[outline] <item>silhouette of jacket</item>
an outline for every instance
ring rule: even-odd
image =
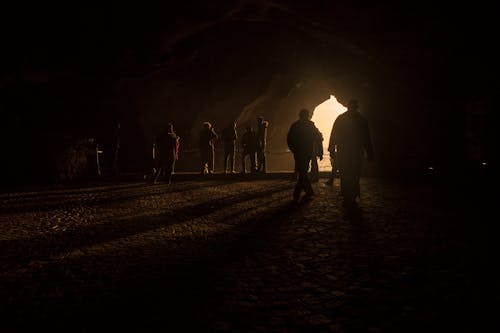
[[[233,125],[228,127],[224,128],[221,135],[221,138],[223,142],[225,147],[230,147],[235,145],[235,142],[238,138],[236,130]]]
[[[253,152],[257,152],[259,148],[260,145],[258,137],[256,133],[252,130],[248,131],[247,131],[243,134],[241,144],[244,150],[246,151]]]
[[[322,136],[318,129],[312,121],[307,119],[300,119],[292,124],[287,135],[287,143],[290,150],[295,155],[297,155],[311,158],[318,154],[318,146],[321,146]]]
[[[337,117],[332,128],[328,150],[331,152],[336,152],[337,161],[339,169],[344,169],[349,167],[360,166],[362,162],[365,152],[368,159],[372,159],[374,154],[368,124],[365,118],[357,111],[346,111]]]
[[[294,201],[298,201],[302,191],[306,192],[306,198],[311,198],[314,194],[310,181],[307,175],[311,159],[316,156],[316,146],[321,143],[322,138],[321,134],[313,122],[304,116],[301,111],[301,116],[298,121],[294,122],[291,126],[287,134],[287,143],[289,148],[293,153],[295,164],[295,172],[299,173],[293,195]]]
[[[356,110],[349,110],[338,116],[332,128],[329,145],[329,151],[335,154],[335,163],[336,167],[339,171],[340,177],[341,192],[344,198],[346,204],[350,205],[354,203],[356,197],[360,197],[360,187],[359,183],[362,167],[363,158],[365,154],[368,160],[373,159],[374,154],[368,124],[365,118]]]

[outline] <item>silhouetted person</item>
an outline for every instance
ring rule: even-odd
[[[229,125],[223,129],[221,136],[223,142],[224,148],[224,173],[235,173],[234,163],[235,165],[235,157],[236,141],[238,138],[236,128],[236,124],[237,123],[233,122]]]
[[[313,156],[311,160],[311,169],[310,174],[311,178],[311,182],[318,182],[319,180],[319,170],[318,159],[322,160],[323,158],[323,148],[322,144],[323,140],[323,136],[320,132],[321,136],[321,140],[316,142],[315,146],[314,147],[314,152]]]
[[[201,174],[213,174],[214,170],[215,162],[215,149],[214,140],[218,138],[217,134],[209,122],[204,122],[203,127],[199,135],[199,146],[201,158]]]
[[[305,200],[311,199],[314,194],[308,175],[308,171],[311,160],[315,153],[315,145],[321,142],[321,134],[314,124],[310,119],[310,112],[306,109],[302,109],[299,113],[299,120],[293,123],[290,128],[287,135],[287,143],[290,150],[293,154],[295,162],[295,169],[298,174],[298,179],[293,194],[293,198],[294,202],[298,202],[302,191],[305,191],[304,201]]]
[[[340,178],[341,192],[343,196],[345,205],[352,206],[356,204],[356,197],[360,197],[360,188],[359,181],[361,173],[363,158],[365,154],[368,161],[372,160],[374,155],[370,132],[367,120],[358,112],[358,102],[354,98],[349,101],[347,111],[337,117],[332,128],[329,145],[329,152],[336,152],[336,158],[335,162],[340,174]]]
[[[170,184],[174,170],[175,162],[177,160],[179,138],[174,131],[172,124],[168,124],[166,129],[160,132],[156,139],[155,148],[155,156],[158,162],[158,166],[154,180],[155,185],[164,176],[166,181]]]
[[[260,143],[257,135],[250,126],[246,126],[246,132],[242,135],[241,143],[243,150],[241,160],[242,158],[242,168],[241,172],[246,174],[246,157],[248,156],[250,160],[250,172],[254,174],[257,170],[256,161],[256,155],[258,151]]]
[[[113,132],[112,141],[112,173],[115,177],[119,175],[119,154],[121,146],[121,126],[120,122],[117,122],[116,126]]]
[[[269,125],[269,122],[265,120],[262,116],[257,116],[257,134],[259,142],[259,145],[257,153],[257,171],[264,173],[267,171],[266,161],[266,157],[265,153],[267,144],[267,129]]]

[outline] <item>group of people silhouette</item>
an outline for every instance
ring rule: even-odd
[[[242,149],[241,160],[241,173],[267,173],[266,161],[267,129],[270,123],[261,116],[257,116],[257,130],[255,131],[250,125],[246,126],[245,131],[241,138],[241,145]],[[201,174],[213,174],[215,170],[215,146],[214,141],[219,137],[210,122],[205,122],[201,131],[200,131],[198,144],[201,158]],[[223,165],[224,173],[229,174],[236,173],[235,164],[236,148],[238,137],[236,126],[236,122],[234,120],[223,129],[220,137],[224,147],[224,154]],[[247,158],[250,162],[250,169],[247,171]]]
[[[332,127],[328,149],[330,153],[332,168],[332,172],[326,184],[332,185],[336,170],[339,170],[341,192],[345,206],[352,207],[356,204],[356,199],[360,197],[360,179],[364,157],[370,161],[374,159],[374,154],[368,122],[359,111],[359,105],[357,99],[350,99],[347,111],[337,117]],[[312,178],[318,175],[317,158],[322,159],[323,155],[322,143],[323,139],[322,134],[311,120],[311,113],[306,108],[299,111],[299,119],[291,125],[287,135],[287,144],[293,154],[295,163],[295,170],[298,175],[293,197],[294,202],[310,200],[315,194],[308,176],[308,171],[311,166]],[[301,197],[302,192],[306,193]]]
[[[173,124],[169,123],[166,129],[161,131],[156,138],[153,147],[153,159],[155,162],[153,169],[153,174],[147,178],[155,184],[162,180],[170,184],[176,163],[179,157],[180,138],[174,131]],[[241,173],[267,173],[266,162],[267,129],[270,123],[261,116],[257,116],[257,132],[249,124],[241,139],[242,154],[241,155],[242,166]],[[198,138],[198,147],[200,155],[200,173],[204,175],[215,173],[215,140],[219,139],[219,135],[210,122],[203,122]],[[236,145],[238,138],[236,127],[236,122],[232,121],[228,126],[223,129],[220,138],[222,140],[224,149],[224,173],[229,174],[237,173],[235,167]],[[249,159],[250,169],[247,171],[246,162]]]
[[[351,99],[348,103],[347,111],[338,116],[332,127],[328,149],[331,158],[332,172],[326,184],[332,186],[337,170],[339,174],[341,192],[345,205],[352,206],[356,204],[356,199],[360,197],[360,178],[364,156],[369,161],[373,160],[374,154],[368,122],[360,113],[357,99]],[[315,194],[311,184],[319,179],[318,159],[323,160],[323,135],[311,120],[312,113],[305,108],[299,111],[299,119],[290,126],[287,135],[287,144],[294,157],[295,173],[297,181],[293,193],[293,201],[297,203],[310,200]],[[266,173],[266,158],[267,130],[270,124],[262,116],[258,116],[256,132],[250,125],[245,127],[245,132],[241,138],[241,173]],[[157,161],[157,165],[152,182],[157,183],[162,176],[170,184],[174,170],[175,163],[178,158],[180,137],[174,132],[173,124],[168,124],[167,128],[159,134],[156,140],[153,153]],[[219,135],[210,122],[204,122],[199,133],[198,144],[200,155],[200,173],[204,175],[215,173],[215,140],[219,139]],[[236,122],[232,122],[222,130],[220,137],[224,150],[223,167],[225,175],[236,173],[235,166],[236,144],[239,137],[236,128]],[[247,170],[247,159],[251,169]]]

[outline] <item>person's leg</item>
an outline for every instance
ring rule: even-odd
[[[257,170],[258,165],[258,161],[256,161],[256,152],[251,152],[250,155],[251,169],[251,173],[255,173]]]
[[[163,172],[164,172],[164,168],[163,163],[164,165],[163,161],[159,161],[158,168],[157,166],[156,172],[153,176],[153,183],[156,184],[159,182]]]
[[[262,165],[261,170],[264,174],[265,173],[267,172],[266,159],[265,152],[264,150],[262,151],[261,160]]]
[[[207,165],[207,159],[206,154],[207,156],[206,149],[202,149],[200,150],[201,164],[201,174],[205,174],[206,169]]]
[[[319,168],[318,164],[317,157],[313,157],[311,160],[311,181],[313,182],[317,182],[319,179]]]
[[[241,159],[241,173],[246,173],[246,157],[248,154],[248,152],[244,151],[243,151]]]
[[[345,206],[351,206],[355,204],[355,192],[356,194],[355,188],[355,184],[356,180],[354,174],[352,170],[346,171],[348,170],[342,170],[341,173],[341,193],[343,197],[343,201]]]
[[[170,185],[175,165],[175,152],[173,152],[169,159],[166,163],[165,174],[166,180]]]
[[[230,172],[230,173],[234,173],[235,171],[235,167],[234,169],[235,163],[235,146],[231,147],[229,154]]]
[[[295,165],[295,170],[297,171],[298,175],[297,183],[296,184],[293,195],[294,201],[297,201],[299,198],[301,193],[305,188],[307,176],[308,169],[309,165],[308,166],[309,161],[308,159],[302,156],[298,155],[294,155]]]
[[[209,152],[209,173],[213,173],[215,170],[215,155],[214,148],[211,148]]]
[[[223,172],[227,174],[228,173],[229,155],[230,155],[229,151],[227,147],[225,147],[224,150],[223,167]]]
[[[303,177],[302,177],[300,172],[299,171],[297,180],[293,193],[293,200],[296,202],[298,202],[303,188]]]

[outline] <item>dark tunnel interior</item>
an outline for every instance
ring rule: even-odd
[[[196,135],[203,121],[210,121],[219,130],[235,119],[239,133],[260,114],[269,120],[269,152],[277,156],[286,149],[285,134],[301,108],[313,109],[334,94],[342,104],[354,97],[361,101],[362,113],[370,120],[377,159],[368,173],[383,176],[409,176],[425,172],[430,165],[444,174],[463,173],[484,164],[493,165],[498,157],[494,144],[498,139],[492,113],[498,106],[498,51],[494,48],[496,19],[489,7],[452,3],[383,1],[378,3],[314,1],[218,1],[205,2],[193,1],[134,4],[116,2],[94,7],[66,3],[8,4],[2,11],[2,51],[0,57],[0,106],[2,121],[3,181],[11,184],[61,181],[60,169],[77,160],[84,164],[90,158],[80,144],[92,139],[100,145],[106,157],[114,123],[121,122],[123,170],[141,173],[149,167],[151,140],[164,125],[171,122],[182,141],[178,171],[196,171]],[[289,160],[277,158],[270,165],[271,171],[289,169]],[[72,170],[77,177],[84,171]]]
[[[493,2],[362,0],[187,0],[179,1],[104,1],[94,4],[82,1],[2,2],[0,12],[0,332],[97,332],[106,331],[231,332],[349,333],[364,332],[500,332],[496,306],[499,296],[498,246],[494,179],[498,161],[498,116],[500,95],[498,33],[498,11]],[[317,132],[319,109],[328,99],[350,109],[338,116],[334,133],[331,123]],[[249,125],[257,131],[248,139],[250,148],[242,149],[243,136]],[[219,136],[215,143],[215,168],[209,126],[210,122]],[[230,144],[225,147],[221,132],[229,128]],[[233,122],[239,135],[235,151],[233,137]],[[257,124],[259,117],[268,122],[267,130]],[[329,146],[330,132],[337,142]]]

